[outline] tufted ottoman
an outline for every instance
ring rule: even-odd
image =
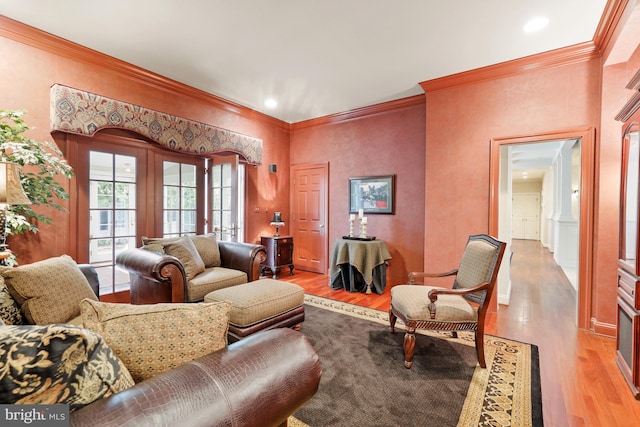
[[[284,327],[294,327],[299,330],[300,323],[304,321],[304,289],[296,284],[272,279],[261,279],[248,283],[224,288],[208,293],[204,298],[204,302],[228,301],[232,304],[229,326],[228,341],[234,342],[258,331]]]

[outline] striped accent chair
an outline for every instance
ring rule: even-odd
[[[459,268],[443,273],[423,273],[413,272],[409,274],[409,285],[395,285],[391,290],[391,303],[389,314],[391,332],[394,333],[395,324],[398,317],[406,326],[404,341],[405,367],[411,368],[415,344],[415,333],[416,329],[452,331],[455,338],[458,331],[474,331],[476,352],[480,366],[486,368],[484,349],[484,323],[488,306],[494,289],[506,244],[486,235],[473,235],[469,237]],[[416,279],[449,277],[454,276],[453,288],[445,288],[421,285],[416,285]]]

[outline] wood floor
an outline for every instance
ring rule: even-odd
[[[513,256],[511,264],[512,294],[510,304],[500,306],[497,314],[488,323],[487,333],[534,344],[539,346],[542,387],[544,422],[546,427],[571,427],[575,426],[612,427],[640,426],[640,402],[634,399],[615,361],[615,339],[600,336],[576,328],[576,297],[568,281],[553,260],[553,256],[536,241],[517,240],[512,243]],[[390,303],[390,282],[382,295],[355,293],[329,289],[327,275],[296,271],[294,277],[283,273],[278,279],[296,282],[310,294],[387,311]],[[453,266],[444,266],[444,272]]]

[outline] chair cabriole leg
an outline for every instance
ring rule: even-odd
[[[405,362],[404,364],[407,369],[410,369],[412,365],[412,360],[414,352],[415,346],[415,337],[414,333],[416,328],[411,328],[407,327],[407,330],[404,337],[404,344]]]
[[[390,327],[391,333],[394,333],[395,331],[395,325],[397,318],[393,313],[391,307],[389,310],[389,315]]]

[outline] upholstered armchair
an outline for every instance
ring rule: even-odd
[[[458,331],[475,331],[475,345],[479,363],[482,368],[486,367],[484,351],[484,324],[487,310],[493,291],[506,244],[486,235],[473,235],[469,238],[458,268],[444,273],[423,273],[413,272],[409,274],[409,285],[395,285],[391,290],[391,304],[389,315],[391,332],[394,333],[396,321],[399,317],[406,327],[403,347],[405,355],[405,368],[411,368],[415,344],[415,331],[419,329],[452,331],[455,337]],[[454,277],[453,288],[434,287],[416,284],[416,279]]]

